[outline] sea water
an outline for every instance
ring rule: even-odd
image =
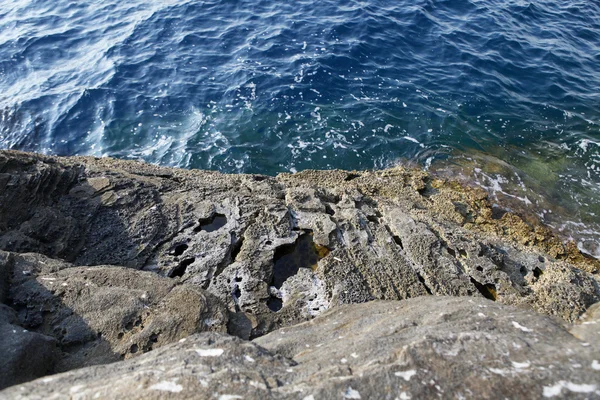
[[[406,162],[436,170],[450,171],[488,189],[494,202],[500,196],[522,203],[590,254],[600,255],[600,5],[597,1],[519,0],[303,0],[293,1],[251,0],[71,1],[63,0],[0,0],[0,147],[63,155],[91,155],[138,159],[163,165],[237,172],[272,174],[309,169],[363,169],[384,168]]]

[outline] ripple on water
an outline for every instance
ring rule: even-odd
[[[263,0],[181,0],[78,3],[61,0],[50,2],[0,2],[0,147],[67,155],[84,154],[135,158],[166,165],[266,174],[310,168],[370,169],[387,167],[405,159],[428,167],[440,162],[456,163],[485,154],[506,164],[499,175],[473,177],[484,186],[503,178],[506,196],[523,197],[518,182],[510,186],[516,172],[522,183],[570,218],[564,231],[579,232],[574,236],[586,250],[590,241],[598,245],[600,213],[596,204],[600,179],[600,112],[597,107],[600,94],[600,5],[590,1],[478,2],[472,0],[370,1],[316,1],[278,2]],[[533,193],[525,196],[536,206]]]

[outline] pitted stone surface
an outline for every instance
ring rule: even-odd
[[[250,175],[226,175],[215,172],[171,169],[135,162],[80,157],[58,158],[2,150],[0,154],[0,173],[9,178],[0,196],[0,249],[21,253],[35,252],[83,266],[116,265],[149,271],[207,290],[215,295],[243,320],[252,322],[251,337],[259,336],[279,327],[306,320],[336,304],[355,303],[376,299],[395,300],[429,294],[485,296],[507,304],[522,305],[572,322],[600,297],[596,278],[586,270],[595,271],[595,261],[574,259],[553,237],[540,233],[543,228],[533,227],[513,241],[514,232],[525,229],[524,222],[507,212],[502,223],[491,220],[491,208],[482,194],[450,183],[442,184],[421,171],[399,168],[375,172],[313,171],[269,177]],[[299,236],[311,233],[314,243],[329,251],[313,270],[302,270],[281,288],[273,288],[274,258],[279,248],[296,242]]]
[[[250,342],[216,333],[196,334],[133,359],[106,366],[89,367],[14,386],[0,393],[7,398],[22,399],[61,398],[70,396],[82,399],[127,397],[135,399],[192,398],[237,399],[411,399],[427,398],[520,399],[545,398],[591,399],[600,397],[598,350],[571,335],[561,324],[545,316],[475,297],[447,297],[428,296],[402,301],[377,301],[332,309],[311,321],[276,331]]]
[[[0,300],[17,311],[18,325],[56,341],[62,355],[52,366],[57,371],[134,357],[201,331],[220,331],[251,339],[303,322],[343,305],[378,300],[400,300],[423,296],[471,296],[534,311],[570,322],[578,321],[590,306],[600,300],[597,260],[586,257],[570,244],[564,245],[543,226],[529,224],[509,211],[498,217],[483,192],[429,176],[426,172],[401,167],[372,172],[309,171],[272,177],[165,168],[137,162],[86,157],[63,158],[0,150],[0,254]],[[277,267],[284,254],[295,254],[292,266]]]
[[[11,273],[9,296],[12,308],[16,313],[15,324],[20,325],[19,331],[26,330],[39,333],[53,340],[61,351],[61,355],[52,362],[49,371],[58,372],[89,365],[113,362],[134,356],[180,339],[194,333],[206,331],[226,331],[228,312],[214,296],[195,286],[185,285],[181,286],[175,281],[149,272],[114,266],[76,267],[68,263],[54,260],[38,254],[16,254],[0,252],[0,258],[4,258]]]

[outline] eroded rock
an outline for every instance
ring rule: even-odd
[[[77,267],[36,254],[13,254],[0,252],[11,266],[10,304],[17,314],[19,324],[25,328],[55,339],[63,354],[53,366],[53,371],[63,371],[88,365],[112,362],[137,355],[178,340],[194,333],[205,331],[225,331],[228,319],[227,311],[215,297],[197,287],[189,286],[178,286],[176,281],[150,272],[112,266]]]
[[[8,323],[31,331],[50,349],[54,339],[61,354],[50,362],[53,372],[136,357],[203,331],[227,332],[249,340],[310,320],[343,305],[380,300],[396,301],[418,297],[422,303],[446,312],[433,296],[470,296],[477,305],[485,298],[574,322],[600,299],[598,280],[599,261],[580,254],[572,244],[564,244],[546,228],[491,206],[484,192],[432,177],[425,172],[401,167],[373,172],[311,171],[270,177],[165,168],[137,162],[85,157],[62,158],[0,150],[0,251],[0,300],[16,310],[17,320]],[[307,378],[285,378],[292,384],[269,383],[261,394],[295,396],[290,392],[273,390],[278,386],[301,385],[318,386]],[[357,389],[340,385],[323,389],[322,396],[353,396]],[[555,382],[551,393],[567,390],[576,377]],[[345,365],[330,365],[333,376],[344,382],[337,373],[354,373]],[[523,396],[529,385],[516,380],[517,394]],[[440,392],[434,386],[418,396],[437,396]],[[498,332],[505,332],[507,320],[497,320]],[[274,349],[298,360],[299,356],[281,348]],[[396,375],[382,375],[392,382]],[[434,357],[434,351],[419,357]]]
[[[57,348],[55,339],[38,333],[29,331],[18,325],[17,318],[13,310],[0,303],[0,390],[10,386],[35,379],[46,375],[54,371],[54,365],[59,358],[59,352]]]
[[[5,187],[0,194],[0,249],[18,252],[33,251],[83,266],[114,265],[144,270],[209,291],[227,306],[253,338],[278,328],[309,319],[335,305],[369,301],[374,299],[395,300],[430,294],[482,296],[503,303],[523,306],[573,322],[600,297],[597,281],[598,261],[589,259],[563,244],[544,227],[529,224],[509,212],[497,216],[483,192],[431,177],[425,172],[400,167],[374,172],[306,171],[296,174],[281,174],[275,178],[252,175],[226,175],[215,172],[173,169],[129,161],[83,157],[61,158],[0,150],[0,169]],[[277,256],[308,236],[312,238],[316,250],[305,257],[319,259],[311,268],[297,268],[280,283],[275,267]]]
[[[110,365],[89,367],[12,387],[0,394],[10,398],[36,399],[49,397],[112,398],[123,396],[136,399],[183,398],[248,399],[381,399],[438,398],[517,399],[550,398],[588,399],[600,396],[598,352],[569,333],[561,324],[550,318],[476,297],[445,297],[427,296],[403,301],[377,301],[332,309],[311,321],[276,331],[250,342],[217,333],[197,334],[139,357]]]

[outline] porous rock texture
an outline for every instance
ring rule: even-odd
[[[54,364],[54,371],[58,372],[93,364],[113,362],[176,341],[193,333],[212,330],[226,332],[228,313],[224,306],[213,296],[194,286],[176,286],[176,282],[149,272],[113,266],[78,267],[37,254],[24,254],[4,253],[6,262],[12,272],[12,276],[9,294],[12,308],[16,311],[21,326],[55,338],[63,351],[63,357]]]
[[[222,334],[210,333],[197,334],[134,359],[111,365],[85,368],[15,386],[2,393],[13,399],[68,398],[119,398],[142,399],[178,398],[227,399],[427,399],[435,398],[514,399],[553,398],[588,399],[600,397],[600,366],[598,352],[591,352],[589,343],[576,339],[559,323],[550,318],[478,298],[428,296],[402,301],[376,301],[332,309],[311,321],[276,331],[250,342]]]
[[[49,373],[132,358],[153,350],[148,356],[186,350],[192,341],[171,345],[192,334],[209,331],[222,333],[193,336],[195,340],[226,341],[233,348],[253,345],[225,336],[225,332],[243,339],[253,339],[310,319],[344,304],[438,296],[472,296],[474,301],[484,297],[497,302],[535,311],[566,322],[575,322],[600,296],[598,280],[599,261],[582,255],[572,244],[565,245],[547,229],[491,205],[483,191],[433,177],[422,171],[400,167],[373,172],[313,171],[269,177],[256,175],[228,175],[215,172],[173,169],[130,161],[84,157],[63,158],[0,150],[0,298],[14,315],[1,321],[1,328],[16,326],[37,335],[47,354],[45,367],[34,373],[2,383],[2,387]],[[428,303],[435,312],[446,311],[442,303]]]

